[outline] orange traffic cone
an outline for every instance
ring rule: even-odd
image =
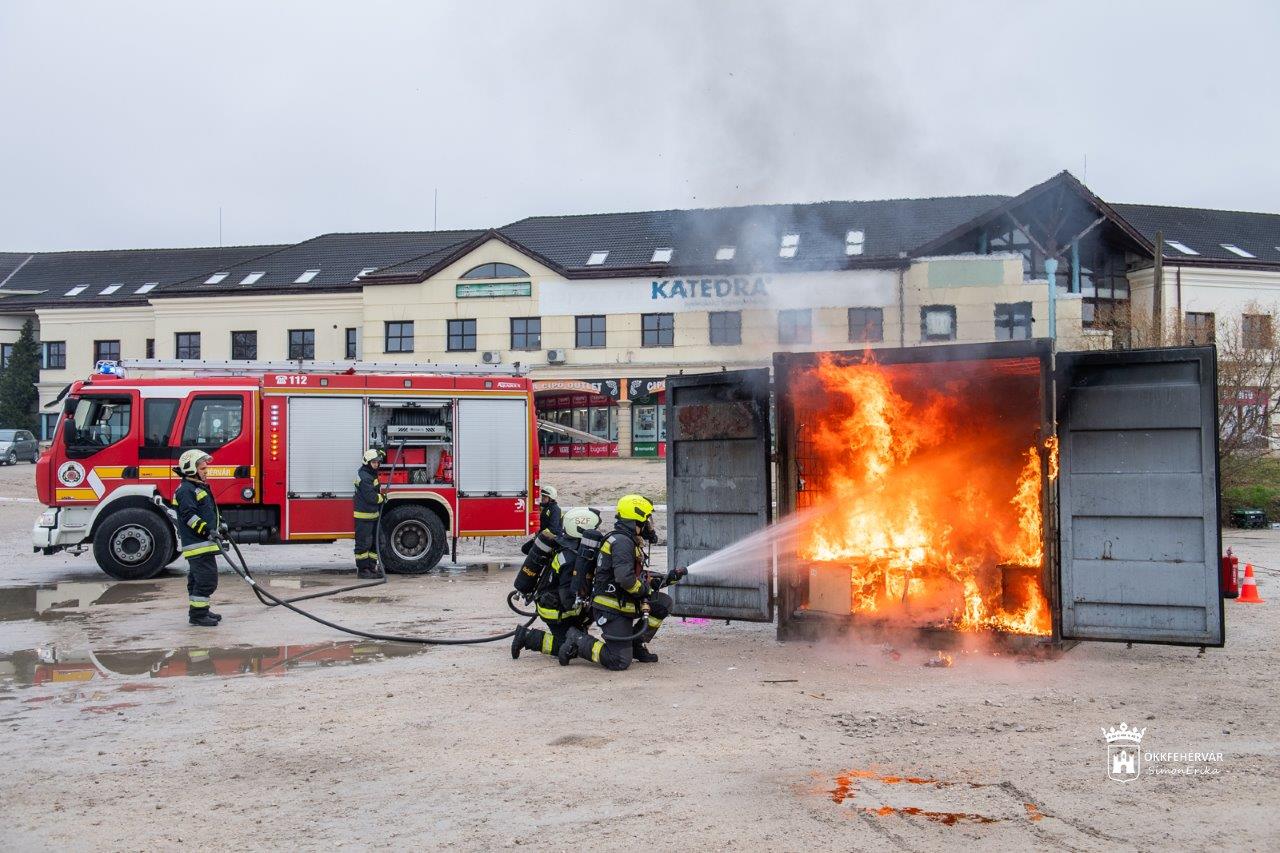
[[[1252,564],[1246,564],[1244,577],[1241,584],[1240,594],[1236,601],[1244,603],[1265,603],[1265,601],[1259,596]]]

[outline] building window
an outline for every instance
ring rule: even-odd
[[[1027,340],[1031,338],[1032,322],[1032,307],[1029,301],[1009,304],[996,303],[994,312],[995,326],[995,337],[996,341],[1019,340]]]
[[[674,343],[674,315],[670,313],[642,314],[642,347],[672,347]]]
[[[94,363],[101,361],[120,361],[120,340],[96,340],[94,343]]]
[[[50,370],[66,368],[66,341],[49,341],[42,343],[42,369]]]
[[[576,330],[575,343],[576,348],[603,348],[606,344],[606,336],[605,331],[606,323],[604,315],[588,315],[575,317]]]
[[[148,359],[155,359],[155,338],[147,338],[145,344],[145,357]]]
[[[1270,348],[1273,342],[1272,317],[1268,315],[1258,315],[1244,314],[1242,318],[1242,343],[1245,348],[1252,349],[1263,349]]]
[[[541,317],[529,317],[527,318],[510,318],[510,334],[511,342],[509,347],[513,350],[539,350],[541,346]]]
[[[315,333],[313,329],[297,329],[288,331],[288,360],[315,360]]]
[[[921,338],[925,341],[947,341],[956,339],[956,306],[942,305],[932,305],[921,307]]]
[[[257,331],[231,331],[231,359],[238,361],[253,360],[257,358]]]
[[[528,278],[529,274],[523,270],[513,265],[502,263],[487,263],[472,268],[462,275],[460,279],[490,279],[513,278]]]
[[[388,353],[412,353],[415,347],[414,338],[414,322],[385,322],[385,340],[384,351]]]
[[[1185,332],[1188,345],[1193,345],[1213,343],[1215,339],[1216,326],[1214,313],[1202,312],[1185,312]]]
[[[345,358],[348,360],[358,360],[359,356],[359,344],[358,329],[353,327],[345,328]]]
[[[45,441],[52,441],[56,431],[60,417],[59,413],[41,413],[41,439]]]
[[[175,334],[175,358],[180,359],[199,359],[201,355],[200,332],[184,332]]]
[[[810,343],[812,339],[812,314],[811,309],[794,309],[790,310],[779,310],[778,315],[778,335],[780,344],[799,344]]]
[[[883,342],[883,308],[856,307],[848,309],[849,341],[858,343]]]
[[[447,351],[462,351],[467,352],[476,350],[476,319],[470,319],[447,320]]]
[[[16,344],[8,343],[0,344],[0,369],[7,369],[10,365]]]
[[[742,315],[740,311],[723,311],[721,312],[710,312],[709,317],[710,330],[709,335],[711,345],[739,345],[741,341],[741,335]]]

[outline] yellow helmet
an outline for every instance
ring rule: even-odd
[[[654,511],[654,505],[644,496],[637,494],[629,494],[620,498],[617,504],[616,513],[618,518],[642,522],[647,521]]]

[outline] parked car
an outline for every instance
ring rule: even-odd
[[[1230,516],[1230,523],[1237,528],[1254,529],[1260,529],[1268,527],[1268,521],[1265,513],[1262,509],[1254,508],[1242,508],[1231,511]]]
[[[35,464],[40,455],[39,443],[29,431],[24,430],[0,429],[0,464],[15,465],[22,459]]]

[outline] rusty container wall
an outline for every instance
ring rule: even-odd
[[[1035,358],[1040,362],[1040,407],[1041,436],[1054,436],[1052,343],[1046,339],[971,345],[943,345],[875,349],[871,353],[877,363],[888,365],[918,363],[974,361]],[[821,357],[833,356],[849,364],[862,363],[868,355],[865,349],[819,353],[775,353],[773,360],[776,425],[777,516],[781,518],[797,510],[798,476],[796,460],[797,425],[793,422],[794,408],[790,391],[795,374],[813,368]],[[778,554],[777,599],[779,607],[777,634],[780,640],[812,639],[847,628],[852,618],[801,609],[808,599],[808,566],[793,550],[784,548]],[[1052,643],[1060,640],[1060,618],[1056,484],[1048,482],[1049,466],[1042,450],[1042,476],[1044,551],[1043,583],[1052,616]]]

